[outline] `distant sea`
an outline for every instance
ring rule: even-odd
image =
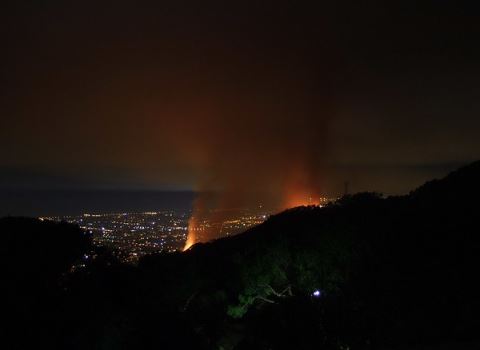
[[[157,191],[95,190],[0,190],[0,217],[7,216],[29,216],[33,217],[44,216],[56,216],[79,215],[85,213],[109,213],[132,212],[159,211],[163,210],[190,211],[195,194],[194,192]]]

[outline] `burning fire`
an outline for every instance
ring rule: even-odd
[[[188,226],[188,233],[187,238],[183,251],[185,251],[187,250],[196,243],[196,232],[195,234],[196,221],[194,217],[193,216],[189,219]]]
[[[301,206],[316,205],[321,204],[316,190],[309,180],[307,172],[306,174],[301,167],[292,171],[284,189],[283,194],[282,209],[286,209]]]
[[[320,205],[320,197],[316,195],[316,191],[314,191],[303,184],[294,183],[287,186],[284,192],[282,204],[282,208],[286,209],[291,208],[303,206],[314,205]]]
[[[319,205],[321,201],[317,198],[311,196],[306,193],[301,192],[299,193],[293,193],[285,199],[283,206],[286,209],[300,206]]]
[[[243,200],[243,205],[247,204],[248,196],[240,191],[232,191],[228,192],[220,193],[218,197],[209,198],[203,194],[196,198],[193,204],[193,212],[188,223],[188,234],[183,251],[187,250],[195,244],[212,240],[221,236],[221,228],[217,225],[229,219],[228,215],[229,209],[238,204],[239,199]],[[319,205],[323,202],[319,195],[319,189],[318,180],[314,180],[303,164],[291,166],[282,182],[280,188],[277,188],[278,194],[273,195],[277,205],[273,205],[274,210],[283,210],[300,206]],[[258,200],[263,198],[255,198]]]

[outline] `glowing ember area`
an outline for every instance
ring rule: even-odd
[[[301,206],[316,205],[320,205],[320,199],[317,188],[319,183],[312,178],[312,174],[307,171],[308,167],[304,164],[297,164],[296,166],[291,168],[290,173],[286,181],[285,187],[283,191],[283,199],[281,208],[286,209]]]
[[[318,206],[323,207],[329,203],[333,202],[338,199],[324,196],[316,196],[310,195],[306,192],[299,192],[297,193],[293,193],[289,196],[285,198],[282,209],[288,209],[297,207],[302,206]]]
[[[185,251],[187,250],[196,243],[196,232],[195,234],[196,221],[194,217],[192,217],[189,219],[188,226],[188,234],[187,238],[183,251]]]
[[[195,244],[195,240],[194,235],[189,233],[188,236],[185,246],[183,249],[183,251],[187,251],[189,248]]]
[[[321,200],[320,197],[313,197],[309,195],[306,193],[301,192],[299,193],[295,193],[285,199],[283,207],[286,209],[300,206],[319,205],[321,204]]]

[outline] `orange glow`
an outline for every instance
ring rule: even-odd
[[[192,217],[189,219],[188,226],[188,234],[187,238],[183,251],[185,251],[187,250],[196,243],[196,235],[195,233],[196,221],[194,217]]]
[[[293,207],[315,205],[320,205],[322,201],[320,194],[320,184],[319,173],[316,168],[310,166],[304,159],[297,159],[289,164],[281,173],[280,178],[276,180],[273,175],[271,180],[276,181],[274,187],[276,192],[271,194],[263,193],[259,191],[260,195],[252,195],[247,190],[258,188],[259,183],[254,182],[258,179],[243,178],[240,171],[240,179],[235,178],[228,187],[228,191],[213,193],[202,193],[198,195],[193,204],[193,212],[188,224],[188,236],[183,249],[185,251],[195,244],[208,242],[222,237],[222,223],[231,219],[231,208],[239,208],[243,207],[251,209],[264,201],[268,202],[271,210],[280,211]]]
[[[311,177],[304,164],[298,163],[290,169],[290,173],[286,181],[283,192],[282,209],[286,209],[301,206],[316,205],[320,204],[320,200],[317,189],[318,185]]]
[[[319,205],[321,203],[320,202],[319,198],[313,197],[311,197],[307,191],[298,191],[300,192],[291,193],[284,201],[283,207],[286,209],[301,206],[315,205]]]

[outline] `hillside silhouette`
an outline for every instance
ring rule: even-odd
[[[324,207],[297,207],[272,216],[264,223],[236,236],[194,246],[184,253],[154,254],[142,258],[137,266],[123,265],[107,250],[95,250],[95,259],[83,259],[94,249],[89,240],[76,226],[25,219],[8,218],[0,220],[0,233],[5,244],[2,249],[2,264],[11,291],[7,300],[16,319],[6,337],[20,348],[43,342],[54,348],[85,349],[409,349],[470,349],[479,344],[480,308],[480,288],[477,284],[480,230],[477,212],[480,189],[480,162],[475,162],[452,173],[443,179],[429,182],[405,196],[387,197],[374,193],[362,193],[345,197]],[[71,270],[72,265],[82,267]]]

